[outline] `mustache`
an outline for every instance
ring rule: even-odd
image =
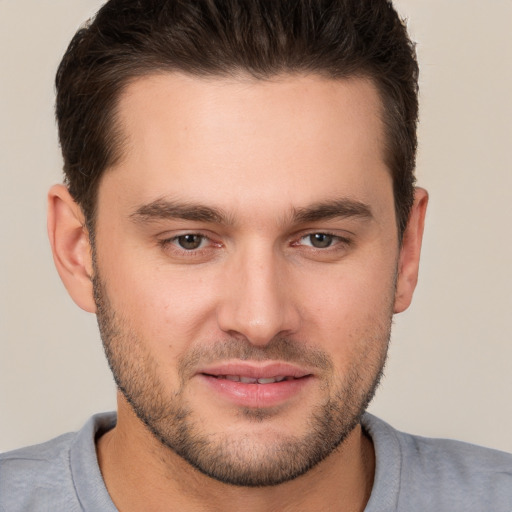
[[[217,341],[210,344],[193,348],[179,358],[178,363],[178,372],[183,382],[195,373],[198,367],[234,359],[245,361],[249,360],[258,362],[267,361],[280,361],[295,364],[302,367],[312,368],[319,372],[332,371],[334,367],[332,360],[325,352],[304,342],[296,341],[286,337],[276,337],[264,346],[256,346],[252,344],[245,338],[229,338]]]

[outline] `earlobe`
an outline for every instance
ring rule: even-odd
[[[400,253],[398,264],[398,271],[394,309],[394,313],[399,313],[407,309],[411,302],[414,291],[417,283],[421,248],[426,210],[428,202],[428,195],[427,191],[421,188],[415,188],[415,198],[406,229],[404,233]]]
[[[93,270],[91,250],[88,233],[84,225],[84,217],[81,209],[73,199],[64,185],[54,185],[48,193],[48,216],[47,227],[54,260],[57,270],[68,292],[77,305],[86,311],[94,313],[96,309],[91,278]]]

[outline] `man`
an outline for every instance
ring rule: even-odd
[[[95,416],[81,432],[1,457],[0,508],[7,510],[320,510],[465,510],[509,511],[512,507],[512,457],[456,442],[426,440],[400,433],[364,412],[377,386],[386,358],[392,315],[408,308],[416,284],[427,192],[414,186],[417,107],[417,67],[412,44],[388,1],[216,1],[111,0],[72,41],[57,74],[57,114],[67,185],[54,186],[49,193],[49,233],[57,269],[73,300],[85,310],[96,313],[106,354],[119,389],[117,415]]]

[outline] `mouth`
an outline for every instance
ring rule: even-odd
[[[223,379],[234,382],[240,382],[246,384],[271,384],[285,381],[296,380],[296,378],[291,376],[260,377],[260,378],[251,377],[238,375],[212,375],[204,374],[207,376],[219,379]]]
[[[313,381],[314,375],[308,370],[286,363],[273,363],[264,365],[247,362],[234,362],[203,369],[196,375],[207,384],[209,391],[213,391],[215,398],[239,406],[253,408],[270,408],[297,399],[304,391],[305,387]]]

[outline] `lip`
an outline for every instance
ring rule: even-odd
[[[278,376],[292,377],[298,379],[313,373],[307,369],[289,363],[279,362],[268,362],[264,363],[235,361],[233,362],[227,362],[202,368],[197,373],[210,375],[212,376],[237,375],[252,378],[270,378]]]
[[[228,362],[203,368],[196,373],[197,377],[209,387],[217,396],[238,406],[254,408],[264,408],[275,407],[295,398],[300,395],[304,387],[311,383],[314,375],[309,370],[288,363],[274,362],[270,363],[244,362]],[[270,379],[274,377],[285,377],[288,379],[272,383],[248,383],[222,378],[226,376],[238,376],[253,379]]]

